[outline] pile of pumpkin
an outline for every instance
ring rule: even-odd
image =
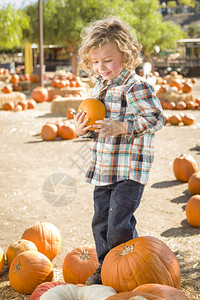
[[[59,120],[61,121],[49,122],[48,122],[42,126],[41,133],[40,132],[41,138],[45,141],[52,141],[56,139],[61,139],[59,138],[66,140],[72,139],[76,137],[77,137],[77,135],[75,131],[75,127],[73,121],[65,120]]]
[[[117,246],[109,251],[104,260],[101,273],[102,285],[97,285],[85,286],[86,279],[94,273],[98,266],[98,261],[96,251],[93,247],[87,246],[79,247],[66,254],[62,266],[62,273],[64,281],[52,281],[54,273],[52,261],[60,251],[61,247],[61,236],[59,231],[52,223],[40,222],[25,230],[20,240],[13,243],[9,246],[6,252],[7,263],[9,267],[9,279],[11,287],[18,293],[31,294],[30,300],[51,300],[80,300],[94,300],[135,299],[159,299],[184,300],[189,299],[180,291],[181,277],[179,265],[175,255],[171,250],[164,242],[157,238],[149,236],[139,237]],[[5,255],[2,249],[0,249],[0,272],[2,271],[5,263]]]
[[[50,79],[51,81],[51,87],[61,88],[68,87],[82,87],[86,85],[82,82],[82,81],[80,77],[70,72],[61,71],[57,71],[54,76],[53,75]]]
[[[182,154],[182,155],[176,158],[175,159],[173,163],[173,171],[176,178],[178,180],[182,182],[187,182],[188,184],[188,188],[189,192],[193,195],[188,201],[186,207],[186,216],[188,223],[192,226],[196,227],[200,227],[200,171],[198,171],[198,167],[197,163],[193,157],[191,155],[187,154]]]
[[[175,109],[179,110],[190,109],[200,109],[200,100],[199,98],[195,98],[193,94],[192,93],[193,86],[196,82],[195,78],[189,79],[183,78],[183,76],[179,74],[175,71],[173,71],[169,74],[162,78],[159,74],[158,72],[153,72],[156,77],[156,83],[155,88],[157,97],[160,99],[163,109],[168,109],[172,110]]]
[[[14,101],[5,102],[3,105],[3,110],[8,110],[16,112],[23,111],[21,110],[34,109],[36,106],[36,101],[32,99],[29,99],[25,100],[21,100],[16,103],[12,102]]]
[[[165,126],[166,124],[177,125],[191,125],[193,124],[195,120],[195,116],[191,113],[187,113],[185,114],[181,112],[181,113],[170,114],[165,112],[164,114],[165,120]]]

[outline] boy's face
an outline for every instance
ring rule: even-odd
[[[100,50],[93,51],[91,55],[92,63],[92,67],[95,74],[100,75],[106,80],[110,80],[116,77],[121,73],[123,69],[123,64],[122,66],[123,61],[123,57],[122,53],[118,48],[115,42],[108,42],[101,47]]]

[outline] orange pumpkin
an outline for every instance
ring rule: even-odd
[[[186,207],[186,215],[188,223],[192,226],[196,227],[200,227],[200,195],[193,195],[188,201]]]
[[[182,87],[182,91],[185,93],[190,93],[191,92],[193,87],[192,83],[186,82],[185,82]]]
[[[88,121],[87,126],[96,124],[95,123],[95,121],[104,119],[106,116],[106,109],[104,105],[100,100],[92,98],[88,98],[84,100],[83,100],[80,105],[78,109],[78,111],[81,110],[84,112],[86,112],[86,114],[83,120],[84,122],[88,117],[89,119],[89,123]],[[94,130],[94,128],[90,128],[90,130]]]
[[[3,105],[3,109],[6,110],[14,110],[15,105],[14,102],[10,101],[11,102],[5,102]]]
[[[174,110],[176,106],[175,102],[171,101],[173,102],[167,102],[166,107],[166,109],[173,110]]]
[[[40,76],[36,74],[31,74],[30,79],[31,83],[38,83],[40,80]]]
[[[36,288],[31,295],[29,300],[40,300],[40,298],[42,295],[43,294],[51,288],[52,288],[58,285],[66,285],[66,283],[57,281],[53,281],[51,282],[46,282],[42,283],[36,287]]]
[[[194,115],[192,114],[185,114],[182,119],[182,121],[184,124],[185,125],[192,125],[194,123],[195,119]]]
[[[59,136],[63,139],[72,139],[76,137],[77,136],[75,130],[74,125],[70,123],[66,123],[62,125],[59,130]]]
[[[10,79],[10,83],[14,84],[18,84],[19,82],[19,75],[15,74],[13,74]]]
[[[28,109],[32,109],[36,108],[36,104],[37,105],[35,100],[33,99],[28,99],[27,102],[28,105]]]
[[[41,136],[44,141],[51,141],[55,139],[57,137],[58,133],[58,126],[57,128],[56,124],[50,123],[46,124],[42,127],[41,133]]]
[[[14,111],[17,112],[22,111],[22,106],[18,104],[16,106],[15,104]]]
[[[59,231],[56,226],[50,223],[45,222],[41,222],[36,224],[25,230],[22,236],[22,239],[26,239],[32,241],[37,247],[38,251],[42,253],[48,257],[51,261],[58,254],[61,248],[61,236]]]
[[[0,273],[1,273],[4,267],[5,261],[5,257],[3,249],[0,247]]]
[[[42,87],[36,87],[36,89],[35,87],[31,93],[31,98],[35,100],[35,101],[39,103],[42,102],[47,101],[48,99],[48,90],[46,88]]]
[[[186,109],[186,103],[183,101],[178,101],[176,104],[176,109],[178,110],[182,110]]]
[[[179,92],[182,88],[182,83],[180,79],[176,78],[172,79],[171,79],[169,83],[169,86],[172,87],[177,87],[177,89]]]
[[[179,124],[182,120],[182,118],[180,114],[176,113],[176,114],[171,115],[170,119],[170,123],[173,125],[179,125]]]
[[[181,278],[179,266],[175,256],[168,246],[162,241],[154,237],[148,236],[142,236],[121,244],[111,249],[105,257],[102,265],[101,276],[103,285],[107,285],[113,287],[117,292],[130,291],[140,285],[148,283],[158,283],[172,286],[179,289],[180,287],[180,282]]]
[[[11,264],[9,271],[9,279],[11,287],[18,293],[31,294],[34,290],[40,283],[48,281],[52,281],[53,277],[53,267],[51,261],[43,254],[37,251],[26,251],[22,253],[15,257]]]
[[[173,171],[175,176],[177,180],[181,181],[186,182],[188,181],[192,174],[198,171],[198,167],[196,162],[194,158],[190,155],[186,154],[182,154],[182,155],[176,158],[175,159],[173,163]]]
[[[74,117],[73,113],[74,113],[77,111],[73,108],[68,108],[68,109],[66,113],[66,117],[69,119],[73,119]]]
[[[128,292],[124,292],[116,294],[107,298],[107,300],[119,300],[142,299],[140,300],[145,299],[150,300],[155,299],[162,300],[160,299],[180,300],[188,300],[188,299],[180,290],[173,287],[167,285],[157,284],[144,284],[139,286],[132,291]],[[141,296],[141,298],[135,297],[137,296]]]
[[[6,252],[6,255],[8,266],[10,266],[14,258],[19,254],[26,251],[37,251],[37,247],[36,246],[33,242],[26,240],[25,240],[22,239],[15,242],[10,245],[9,246]]]
[[[22,100],[20,101],[16,104],[21,105],[22,109],[23,110],[27,110],[28,108],[28,104],[26,100]]]
[[[73,250],[66,255],[64,261],[62,269],[65,282],[75,284],[82,283],[80,284],[85,284],[87,278],[93,274],[99,265],[95,248],[91,247],[83,246],[85,247],[80,247]]]
[[[188,181],[188,190],[189,190],[191,194],[200,194],[200,172],[196,172],[192,174]]]
[[[13,89],[11,85],[7,85],[3,87],[3,92],[5,93],[9,93],[13,92]]]

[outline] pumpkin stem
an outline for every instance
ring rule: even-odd
[[[125,248],[120,255],[123,256],[128,254],[129,253],[134,251],[134,245],[133,243],[130,247],[126,245],[125,244]]]
[[[89,252],[84,249],[83,252],[84,253],[80,255],[80,258],[84,260],[90,259],[91,257],[90,256],[90,252]]]
[[[19,261],[15,268],[14,273],[18,273],[21,268],[21,264],[20,261]]]

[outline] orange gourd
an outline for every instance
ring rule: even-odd
[[[36,104],[37,105],[35,100],[33,99],[28,99],[27,102],[28,105],[28,109],[32,109],[36,108]]]
[[[31,294],[37,286],[43,282],[52,281],[53,277],[53,267],[51,261],[43,254],[37,251],[25,251],[14,258],[11,264],[9,271],[9,278],[11,287],[18,293]]]
[[[51,141],[55,139],[57,137],[58,133],[58,126],[57,128],[56,124],[50,123],[46,124],[42,127],[41,133],[41,136],[44,141]]]
[[[150,283],[157,283],[171,286],[180,289],[180,282],[181,278],[179,265],[175,256],[168,246],[162,241],[154,237],[148,236],[142,236],[121,244],[111,249],[105,257],[102,265],[101,276],[103,285],[107,285],[113,287],[117,292],[130,291],[140,285]]]
[[[48,100],[48,90],[46,88],[42,87],[36,87],[36,89],[35,87],[31,93],[31,98],[35,100],[38,103],[43,102]]]
[[[27,110],[28,108],[28,104],[26,100],[22,100],[17,103],[17,104],[21,106],[22,108],[22,110]]]
[[[192,226],[196,227],[200,227],[200,195],[193,195],[188,201],[186,207],[186,215],[188,223]]]
[[[14,242],[10,245],[9,246],[6,252],[6,255],[8,266],[10,266],[14,258],[19,254],[26,251],[37,251],[37,249],[36,245],[32,242],[27,240],[22,239],[15,242]]]
[[[176,78],[172,79],[171,79],[169,83],[169,86],[172,87],[177,87],[177,88],[179,92],[182,88],[182,83],[180,79]]]
[[[80,284],[85,284],[87,278],[91,276],[95,271],[98,267],[99,263],[98,262],[97,256],[95,248],[91,247],[83,246],[85,247],[80,247],[73,250],[66,255],[64,261],[62,269],[65,282],[75,284],[82,283]]]
[[[196,172],[192,174],[188,181],[188,189],[191,194],[200,194],[200,172]]]
[[[87,126],[96,124],[95,123],[95,121],[104,119],[106,116],[106,109],[104,105],[100,100],[92,98],[88,98],[84,100],[83,100],[80,105],[78,109],[78,111],[81,110],[84,112],[86,112],[86,114],[83,121],[89,118],[89,123],[88,121]],[[90,130],[94,130],[94,128],[90,128]]]
[[[179,125],[179,124],[182,120],[182,118],[180,114],[176,113],[177,114],[173,114],[170,118],[170,123],[173,125]]]
[[[77,111],[73,108],[68,108],[68,109],[66,113],[66,117],[69,119],[73,119],[74,117],[73,113],[74,113]]]
[[[41,222],[36,224],[25,230],[22,236],[22,239],[26,239],[32,241],[37,247],[38,251],[42,253],[48,257],[51,261],[58,254],[61,248],[61,236],[59,231],[56,226],[50,223],[45,222]]]
[[[66,123],[62,125],[59,130],[59,136],[63,139],[72,139],[76,137],[77,136],[76,134],[74,125],[70,123]]]
[[[185,82],[182,87],[182,91],[185,93],[190,93],[191,92],[193,87],[192,83],[186,82]]]
[[[115,295],[108,297],[107,300],[120,300],[143,299],[150,300],[155,299],[162,300],[160,299],[180,300],[188,300],[188,299],[180,290],[173,287],[167,285],[157,284],[145,284],[139,286],[132,291],[119,293]],[[141,296],[141,298],[137,297]]]
[[[13,89],[11,85],[7,85],[3,87],[3,92],[5,93],[9,93],[13,92]]]
[[[0,273],[1,273],[4,267],[5,261],[5,255],[3,250],[0,246]]]
[[[173,163],[173,171],[175,176],[177,180],[184,182],[187,182],[192,174],[198,171],[198,167],[196,162],[194,158],[190,155],[186,154],[182,154],[182,155],[176,158],[175,159]]]
[[[176,104],[176,109],[178,110],[182,110],[186,109],[186,103],[183,101],[178,101]]]

